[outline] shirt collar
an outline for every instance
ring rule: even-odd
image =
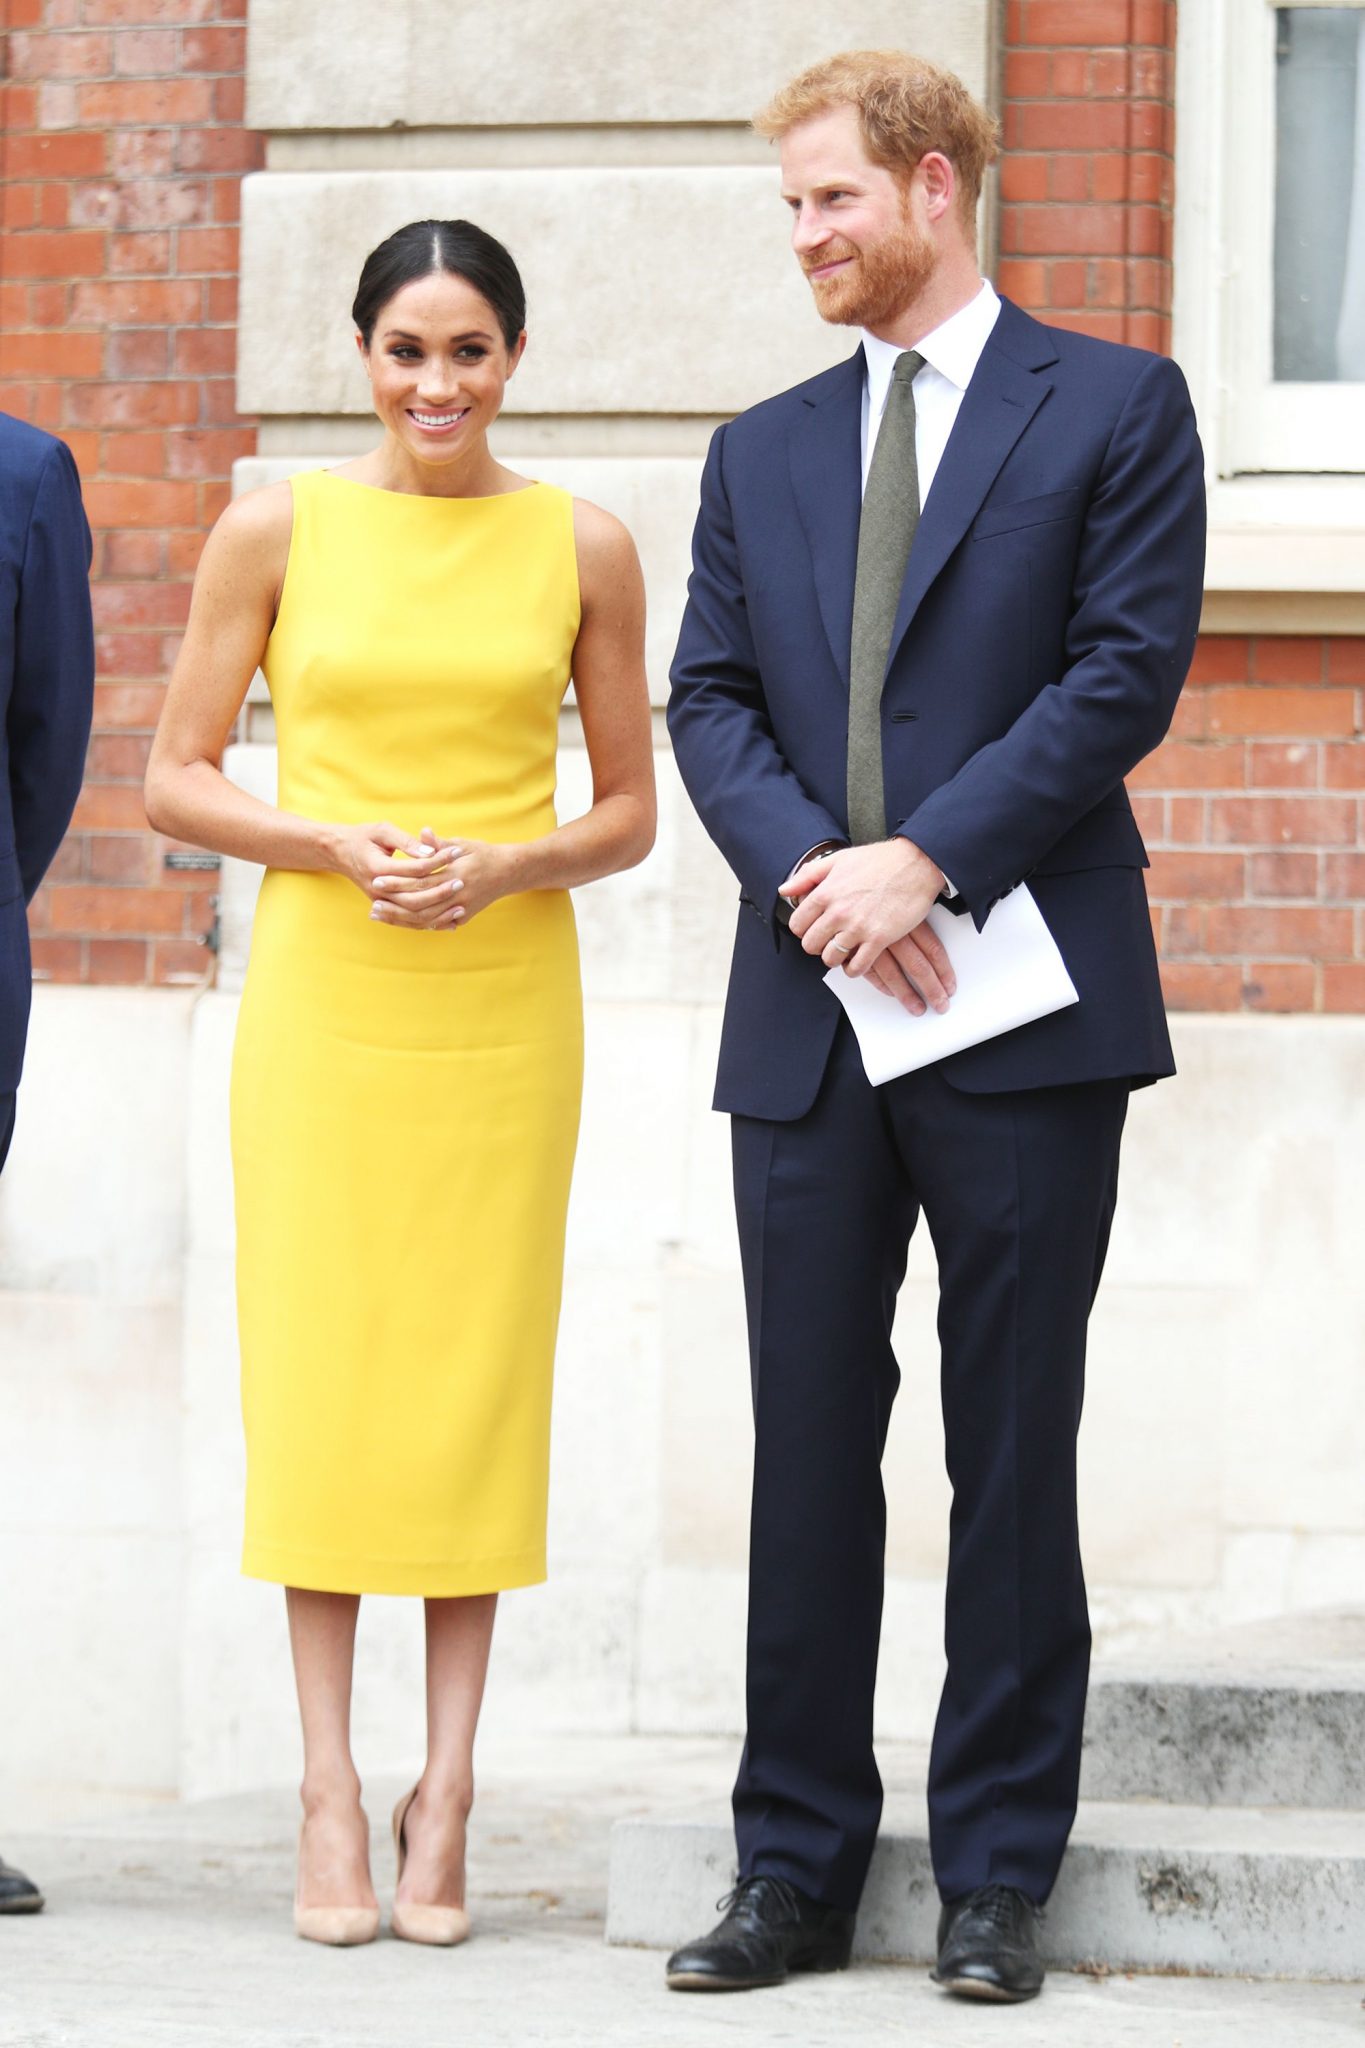
[[[989,281],[984,281],[977,296],[915,344],[918,354],[961,392],[967,388],[1000,311],[1000,301]],[[867,370],[868,394],[874,417],[884,405],[895,362],[904,348],[864,330],[862,340]]]

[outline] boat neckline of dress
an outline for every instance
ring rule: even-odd
[[[484,504],[524,495],[547,487],[539,480],[532,480],[512,491],[484,494],[446,494],[407,492],[367,484],[324,466],[313,472],[374,495],[420,502],[435,502],[445,504]]]

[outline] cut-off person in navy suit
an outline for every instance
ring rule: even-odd
[[[92,714],[94,661],[89,583],[91,547],[75,464],[67,448],[52,436],[0,412],[0,803],[0,1171],[10,1148],[31,1003],[31,968],[26,910],[67,830],[80,788]],[[44,1902],[30,1880],[0,1860],[0,1913],[33,1912]]]
[[[922,1214],[939,1266],[942,1403],[952,1500],[946,1603],[947,1671],[928,1770],[931,1851],[941,1901],[936,1982],[970,1996],[1015,2001],[1042,1987],[1036,1915],[1052,1890],[1075,1814],[1091,1640],[1077,1530],[1076,1457],[1089,1313],[1106,1255],[1129,1091],[1174,1071],[1142,874],[1147,861],[1123,778],[1166,734],[1193,650],[1201,606],[1205,526],[1203,464],[1185,380],[1169,359],[1038,324],[980,279],[974,213],[996,126],[952,75],[909,55],[858,52],[828,61],[786,87],[756,124],[779,144],[794,249],[822,317],[863,331],[850,359],[719,428],[709,450],[668,718],[677,760],[700,817],[738,877],[741,896],[715,1103],[730,1115],[755,1414],[745,1748],[733,1797],[740,1877],[720,1926],[670,1959],[676,1989],[740,1989],[846,1963],[883,1800],[872,1744],[886,1521],[880,1462],[899,1374],[890,1332],[910,1237]],[[916,1013],[952,1002],[952,969],[925,918],[937,900],[984,927],[995,902],[1026,879],[1080,995],[1075,1005],[874,1089],[824,970],[841,966]]]

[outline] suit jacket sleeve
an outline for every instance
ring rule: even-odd
[[[1175,363],[1154,356],[1136,378],[1109,440],[1080,539],[1065,648],[1068,663],[1055,685],[1045,685],[1007,732],[982,748],[896,827],[948,873],[979,925],[997,898],[1024,878],[1071,826],[1103,800],[1165,735],[1193,653],[1202,602],[1206,514],[1203,463],[1188,391]]]
[[[6,723],[16,847],[25,898],[31,901],[67,829],[80,789],[92,714],[94,671],[93,631],[88,577],[91,558],[91,541],[74,460],[60,443],[51,449],[42,465],[30,515],[20,574],[15,637],[15,665]]]
[[[825,839],[846,837],[843,826],[809,795],[781,753],[770,722],[751,634],[731,508],[724,477],[724,426],[713,437],[703,475],[688,599],[673,667],[668,723],[682,779],[707,830],[740,880],[744,892],[766,917],[774,910],[779,886],[804,852]]]

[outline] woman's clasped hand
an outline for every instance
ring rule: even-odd
[[[400,928],[431,931],[456,929],[513,888],[511,849],[476,841],[442,839],[428,825],[416,839],[386,822],[341,829],[337,845],[337,869],[358,886],[371,902],[370,919]]]

